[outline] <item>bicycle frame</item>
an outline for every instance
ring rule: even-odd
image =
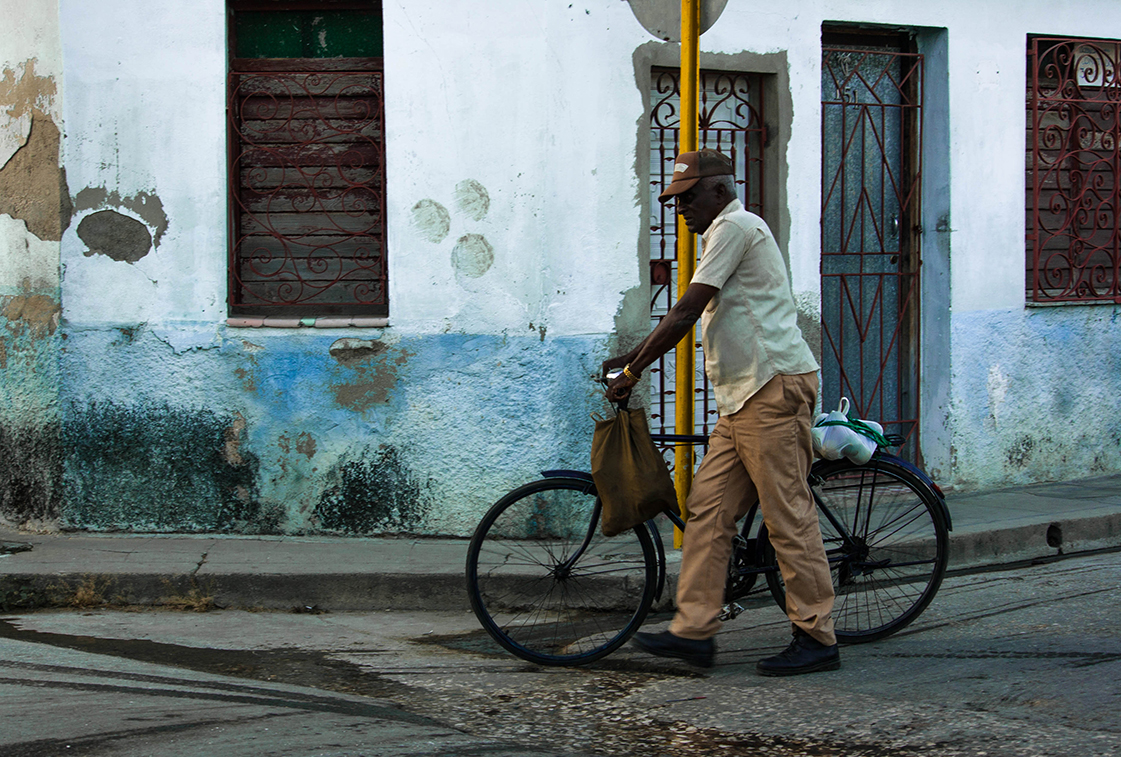
[[[827,551],[827,557],[831,565],[840,562],[854,550],[856,543],[851,530],[837,518],[812,486],[811,492],[818,510],[822,513],[842,539],[842,546]],[[918,467],[894,455],[877,450],[872,461],[882,459],[903,467],[912,472],[922,483],[938,504],[948,530],[952,530],[950,512],[940,488]],[[649,530],[657,552],[658,562],[658,581],[655,595],[656,599],[661,599],[666,579],[666,560],[665,549],[655,519],[645,523]],[[650,436],[656,444],[707,444],[708,437],[703,435],[654,434]],[[585,481],[594,488],[594,480],[589,472],[566,469],[544,470],[541,474],[547,478],[565,477]],[[761,565],[756,561],[754,567],[740,569],[740,576],[767,574],[778,569],[773,565]],[[686,530],[686,522],[676,510],[667,510],[662,513],[677,529]],[[594,518],[581,547],[568,562],[573,565],[589,544],[598,519]],[[817,471],[830,461],[816,460],[811,469],[810,481],[821,483]],[[745,522],[750,524],[754,521],[759,505],[755,503],[745,517]],[[851,567],[859,571],[865,568],[877,568],[876,564],[852,563]],[[753,549],[752,554],[757,556],[758,552]],[[599,505],[597,501],[597,517]]]

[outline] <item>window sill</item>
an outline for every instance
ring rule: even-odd
[[[339,328],[386,328],[389,324],[387,317],[337,316],[325,317],[298,318],[294,317],[233,317],[227,318],[226,325],[230,328],[276,328],[287,329],[310,328],[326,329]]]
[[[1106,306],[1117,307],[1121,302],[1116,302],[1100,300],[1087,300],[1083,301],[1077,300],[1037,301],[1030,300],[1030,293],[1025,302],[1025,307],[1031,309],[1038,308],[1042,309],[1060,307],[1096,306],[1094,307]]]

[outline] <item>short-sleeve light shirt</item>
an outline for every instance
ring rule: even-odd
[[[776,375],[794,375],[816,371],[818,365],[797,324],[797,313],[783,257],[769,228],[760,217],[745,210],[737,198],[723,209],[703,235],[702,255],[692,281],[719,289],[702,315],[702,339],[706,372],[713,387],[718,409],[723,417],[741,409],[748,399]]]

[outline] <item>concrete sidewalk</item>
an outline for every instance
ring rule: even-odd
[[[0,609],[25,606],[41,596],[78,596],[143,605],[160,604],[187,606],[212,600],[218,606],[272,609],[379,610],[457,610],[469,607],[463,580],[467,539],[419,538],[252,537],[203,535],[137,535],[77,533],[29,534],[0,529]],[[974,568],[1121,546],[1121,475],[1072,482],[1031,486],[947,498],[952,518],[950,569]]]

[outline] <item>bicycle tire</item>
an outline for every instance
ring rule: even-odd
[[[838,642],[861,643],[879,640],[897,632],[915,620],[929,606],[942,582],[948,563],[949,538],[941,504],[918,477],[905,467],[889,459],[878,457],[861,466],[842,459],[818,465],[811,475],[811,486],[818,508],[819,520],[833,579],[835,595],[833,618]],[[767,573],[768,585],[776,602],[785,610],[785,592],[780,572]],[[848,544],[823,510],[828,510],[854,537]],[[763,526],[763,538],[768,540],[766,560],[774,560],[774,550]]]
[[[654,602],[658,578],[658,558],[646,524],[610,538],[604,537],[599,526],[599,502],[592,482],[574,478],[546,478],[515,489],[493,505],[478,525],[469,546],[466,569],[467,586],[472,609],[485,630],[506,650],[527,661],[548,666],[570,666],[594,662],[618,648],[641,626]]]

